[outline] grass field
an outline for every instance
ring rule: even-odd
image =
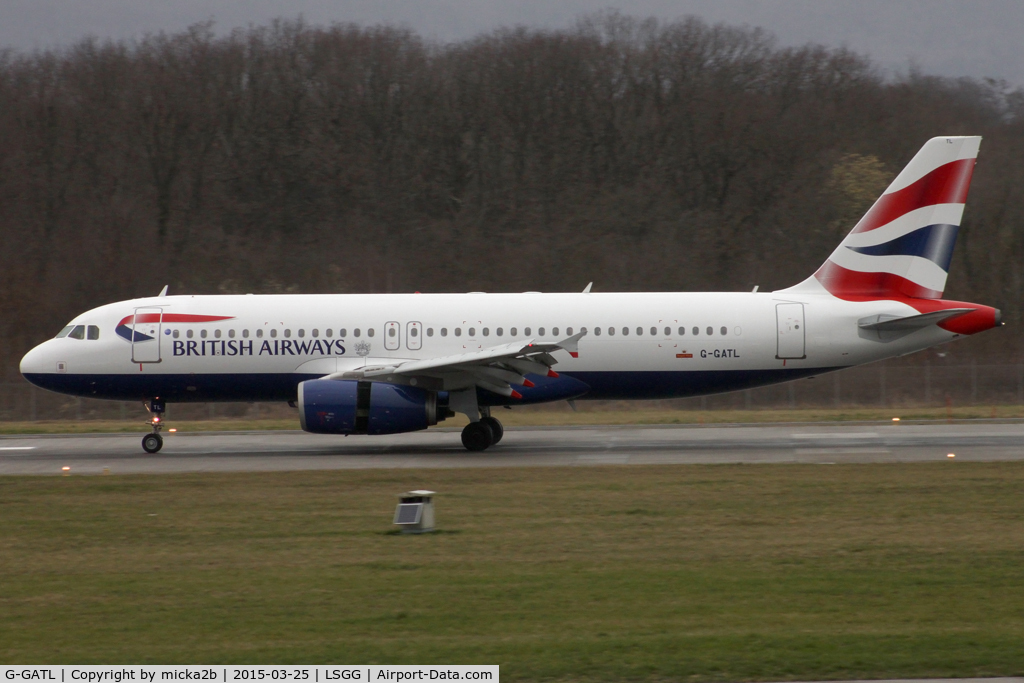
[[[882,408],[755,410],[680,410],[661,407],[651,407],[633,402],[611,403],[603,402],[597,405],[581,404],[578,413],[559,406],[534,406],[511,410],[495,409],[494,414],[507,426],[543,426],[653,424],[734,424],[741,423],[889,421],[897,416],[906,421],[923,420],[1024,419],[1024,405],[978,406],[951,408]],[[143,418],[122,421],[102,420],[87,420],[0,422],[0,434],[109,433],[146,431]],[[172,412],[167,423],[182,432],[206,431],[299,430],[298,416],[251,419],[217,419],[182,421],[175,420]],[[468,422],[463,414],[440,423],[439,428],[460,428]]]
[[[940,463],[933,464],[541,468],[39,478],[0,478],[0,661],[7,663],[498,663],[504,680],[667,681],[1022,675],[1024,662],[1024,463]],[[412,537],[390,533],[396,493],[421,486],[437,490],[439,533]]]

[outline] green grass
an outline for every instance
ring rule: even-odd
[[[32,478],[0,478],[0,662],[95,663],[497,663],[506,680],[745,680],[1024,675],[1024,463],[942,463],[933,464],[540,468]],[[413,537],[390,533],[396,493],[421,486],[436,489],[440,533]]]
[[[977,406],[950,408],[880,408],[755,410],[676,410],[627,402],[592,404],[580,403],[580,411],[574,412],[560,406],[527,407],[511,410],[495,409],[494,414],[507,426],[635,425],[654,424],[736,424],[751,423],[889,421],[897,416],[906,421],[926,421],[992,419],[1024,419],[1024,405]],[[110,433],[146,431],[143,418],[130,420],[32,421],[0,422],[0,435],[76,433]],[[166,425],[182,432],[209,431],[296,430],[300,428],[297,413],[290,417],[192,420],[176,421],[171,411]],[[443,428],[460,428],[468,422],[463,414],[437,425]]]

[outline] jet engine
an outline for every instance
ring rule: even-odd
[[[308,432],[330,434],[389,434],[422,430],[438,422],[438,394],[415,387],[368,381],[318,379],[301,382],[298,386],[298,409],[302,429]],[[441,406],[442,419],[448,415],[447,406]]]

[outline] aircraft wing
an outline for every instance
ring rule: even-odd
[[[327,379],[372,380],[411,385],[438,390],[458,390],[476,386],[498,394],[514,398],[522,397],[512,386],[534,386],[524,375],[531,374],[554,377],[559,376],[550,368],[558,362],[551,354],[562,349],[574,357],[578,357],[578,342],[587,332],[581,332],[560,341],[541,343],[531,340],[510,343],[467,353],[429,359],[403,361],[395,364],[379,364],[328,375]]]

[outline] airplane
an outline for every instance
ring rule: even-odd
[[[286,401],[296,408],[302,430],[321,434],[387,434],[418,431],[462,412],[471,420],[460,435],[465,448],[479,452],[501,441],[504,429],[491,408],[581,399],[667,399],[727,392],[794,380],[918,351],[1002,325],[1000,310],[985,305],[941,299],[981,137],[935,137],[926,143],[816,272],[795,286],[771,292],[651,293],[576,293],[354,294],[324,295],[166,295],[117,302],[87,311],[24,356],[19,370],[35,386],[75,396],[144,402],[153,416],[141,447],[150,454],[161,450],[163,418],[168,402]]]

